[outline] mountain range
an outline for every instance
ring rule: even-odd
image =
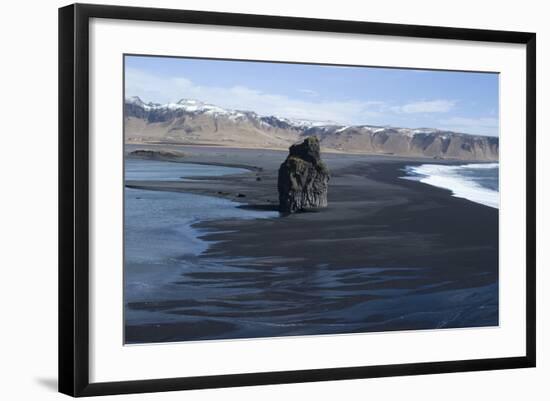
[[[138,97],[134,96],[125,98],[124,117],[125,143],[169,143],[211,145],[250,148],[288,149],[290,145],[308,136],[314,135],[318,137],[324,151],[352,153],[379,154],[442,159],[474,160],[479,161],[498,161],[499,138],[466,134],[432,128],[401,128],[386,126],[362,125],[346,125],[330,122],[318,122],[273,116],[262,116],[252,111],[232,110],[190,99],[183,99],[175,103],[161,104],[149,102],[145,103]]]

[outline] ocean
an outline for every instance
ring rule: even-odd
[[[455,197],[467,199],[473,202],[485,205],[494,208],[499,208],[500,199],[499,194],[499,163],[474,163],[476,164],[454,165],[424,164],[417,166],[408,166],[405,168],[406,176],[401,178],[418,181],[437,187],[444,188],[450,190]]]

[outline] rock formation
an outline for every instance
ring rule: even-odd
[[[292,213],[309,209],[327,207],[327,193],[328,189],[329,173],[328,169],[320,157],[320,147],[319,140],[315,135],[307,138],[302,143],[292,145],[289,149],[289,155],[279,168],[278,179],[279,203],[281,212]]]

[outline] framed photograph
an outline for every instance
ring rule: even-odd
[[[77,4],[59,9],[59,390],[73,396],[83,396],[534,367],[535,361],[535,33],[223,13]]]

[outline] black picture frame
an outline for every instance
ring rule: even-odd
[[[536,81],[536,33],[439,27],[258,15],[97,5],[74,4],[59,9],[59,391],[72,396],[86,396],[212,388],[351,379],[534,367],[536,363],[535,246],[536,225],[535,182]],[[273,372],[94,383],[89,382],[89,268],[88,263],[89,247],[89,151],[88,112],[89,80],[88,76],[89,46],[89,22],[91,18],[150,21],[212,25],[394,36],[525,44],[526,48],[526,63],[527,203],[526,226],[527,233],[526,284],[526,355],[519,357],[402,364]]]

